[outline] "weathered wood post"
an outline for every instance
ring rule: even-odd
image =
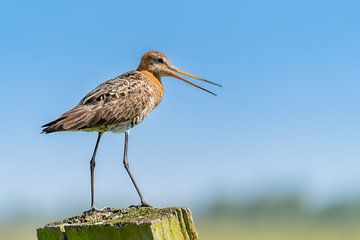
[[[110,209],[104,212],[98,212],[90,214],[86,213],[66,219],[61,221],[48,224],[42,228],[37,229],[37,234],[38,240],[149,240],[195,240],[199,239],[198,235],[195,228],[191,212],[186,208],[128,208],[124,209]]]

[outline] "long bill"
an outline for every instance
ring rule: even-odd
[[[179,76],[173,72],[169,71],[168,72],[167,71],[168,75],[178,79],[185,82],[186,83],[198,88],[211,94],[215,96],[218,96],[215,93],[208,90],[200,86],[196,85],[196,84],[189,81]]]
[[[171,66],[170,69],[171,70],[179,73],[192,78],[195,79],[200,80],[219,87],[222,87],[222,85],[212,82],[203,78],[201,78],[186,72],[179,69],[173,66]]]

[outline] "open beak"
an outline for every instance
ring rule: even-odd
[[[215,93],[208,90],[200,86],[185,79],[174,73],[175,72],[179,73],[192,78],[195,79],[199,80],[215,85],[219,87],[223,87],[221,85],[207,80],[193,75],[184,71],[181,70],[173,66],[169,67],[170,68],[168,69],[172,71],[167,71],[168,75],[178,79],[182,81],[209,93],[215,96],[218,96]]]

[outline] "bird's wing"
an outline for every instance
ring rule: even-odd
[[[101,84],[93,90],[86,95],[80,102],[79,105],[87,105],[96,104],[97,102],[104,101],[111,101],[115,96],[116,98],[116,91],[122,89],[118,89],[123,85],[124,86],[128,84],[128,83],[125,78],[120,78],[123,76],[119,76],[115,78]]]
[[[84,97],[79,104],[69,111],[64,113],[58,119],[43,126],[44,127],[43,131],[46,133],[58,131],[73,131],[85,129],[95,129],[106,125],[117,124],[123,122],[129,121],[136,117],[137,108],[141,108],[140,104],[146,104],[138,98],[139,94],[136,93],[144,90],[144,86],[146,82],[140,72],[133,71],[119,76],[101,84]]]

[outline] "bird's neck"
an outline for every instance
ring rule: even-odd
[[[161,75],[155,73],[149,70],[148,66],[143,64],[143,63],[142,61],[136,70],[139,71],[143,72],[147,72],[147,74],[150,74],[157,78],[160,83],[161,83]]]
[[[152,72],[146,69],[139,69],[138,67],[137,71],[139,71],[143,73],[150,79],[158,81],[161,85],[162,82],[161,81],[161,76],[158,74]]]
[[[163,95],[163,86],[161,80],[161,76],[157,76],[153,73],[147,70],[137,70],[139,71],[145,75],[146,75],[147,78],[146,79],[151,83],[160,91],[162,97]]]

